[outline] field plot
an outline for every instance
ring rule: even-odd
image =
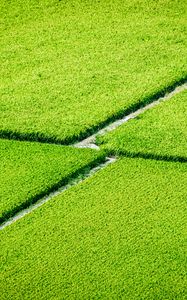
[[[134,119],[129,121],[114,131],[104,136],[98,137],[98,143],[103,144],[103,148],[109,152],[137,155],[150,156],[183,161],[187,161],[187,91],[183,91],[183,92],[175,96],[168,101],[162,103],[146,112]]]
[[[30,204],[34,202],[39,198],[60,186],[67,183],[68,179],[81,173],[85,167],[91,167],[104,160],[103,153],[88,149],[81,150],[70,147],[37,143],[0,140],[0,167],[1,171],[0,192],[0,220],[1,222],[22,208],[26,207]]]
[[[185,1],[181,0],[167,1],[142,0],[92,1],[64,1],[50,0],[42,1],[16,0],[10,1],[2,0],[0,6],[0,16],[2,20],[2,25],[0,46],[1,82],[0,91],[1,95],[0,112],[0,136],[27,139],[54,141],[64,143],[69,143],[76,139],[85,136],[96,128],[122,114],[136,108],[142,103],[149,102],[154,94],[159,95],[167,88],[185,79],[187,74],[186,63],[187,58],[186,49],[186,13]]]
[[[164,162],[151,160],[123,158],[72,189],[57,197],[55,201],[50,201],[34,212],[0,232],[1,242],[0,248],[2,272],[1,291],[1,299],[131,299],[185,299],[187,291],[186,264],[186,250],[187,192],[186,188],[187,176],[187,164],[175,162]]]

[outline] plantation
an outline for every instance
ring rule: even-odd
[[[149,102],[153,96],[157,97],[172,86],[186,79],[186,34],[185,30],[186,20],[186,10],[185,1],[180,0],[168,1],[164,0],[156,1],[152,0],[110,1],[65,1],[49,0],[41,1],[1,0],[0,15],[2,20],[1,57],[1,74],[0,137],[13,137],[19,139],[50,141],[62,143],[68,143],[87,135],[97,128],[119,116],[138,107],[143,103]]]
[[[61,147],[58,145],[43,144],[37,143],[0,140],[0,154],[1,152],[0,162],[2,175],[0,186],[1,195],[0,198],[0,220],[1,222],[18,211],[34,202],[51,191],[56,189],[66,183],[69,178],[76,176],[85,170],[85,168],[89,168],[104,160],[104,156],[101,152],[97,152],[90,149],[77,149],[70,147]]]
[[[139,117],[129,121],[114,131],[104,136],[98,136],[97,140],[99,144],[103,144],[103,147],[107,152],[112,153],[131,155],[139,155],[157,157],[168,159],[178,160],[187,162],[187,91],[184,91],[175,96],[167,102],[163,102],[157,106],[139,116]]]
[[[86,181],[45,204],[28,216],[2,231],[1,235],[2,247],[1,245],[2,267],[4,274],[1,289],[1,299],[69,299],[185,299],[187,283],[186,272],[186,245],[185,247],[187,212],[186,199],[187,165],[182,163],[162,162],[151,160],[122,158],[116,163],[101,171]]]
[[[1,171],[0,192],[0,300],[30,299],[34,300],[65,299],[183,300],[187,297],[187,250],[186,246],[187,216],[187,82],[186,2],[181,0],[114,0],[38,0],[1,0],[0,5],[1,33],[0,44],[0,78],[0,167]]]

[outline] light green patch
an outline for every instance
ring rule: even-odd
[[[127,110],[135,109],[142,103],[149,101],[152,95],[185,78],[187,73],[186,64],[186,12],[185,1],[181,0],[168,1],[164,0],[156,1],[119,0],[115,1],[106,0],[96,1],[81,0],[75,1],[62,1],[52,0],[40,1],[2,0],[0,10],[2,25],[0,47],[1,82],[0,91],[1,95],[0,112],[0,135],[8,137],[16,134],[25,138],[36,139],[69,143],[92,132],[97,127],[123,114]]]
[[[109,166],[84,182],[61,195],[57,197],[55,201],[50,201],[29,215],[1,231],[1,245],[0,249],[2,270],[1,299],[131,299],[145,299],[149,300],[162,299],[185,299],[187,294],[186,257],[187,192],[186,188],[187,176],[187,165],[183,163],[160,162],[152,160],[134,159],[120,159],[118,162]]]
[[[0,222],[21,209],[26,207],[51,191],[64,184],[66,184],[69,178],[80,175],[86,167],[91,167],[104,160],[104,157],[102,153],[91,149],[76,149],[72,147],[66,147],[57,145],[23,142],[3,140],[0,140],[0,167],[1,171],[0,192]]]

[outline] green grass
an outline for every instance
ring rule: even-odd
[[[108,152],[112,153],[134,155],[139,155],[160,158],[170,159],[182,161],[187,161],[187,91],[184,91],[177,95],[176,95],[171,99],[158,105],[144,113],[135,119],[133,119],[124,124],[114,131],[103,136],[97,137],[98,144],[103,144],[103,148]]]
[[[186,250],[187,192],[186,188],[187,176],[187,164],[155,161],[151,160],[122,158],[116,163],[109,166],[86,181],[45,204],[29,215],[8,227],[0,233],[1,239],[0,245],[2,278],[1,285],[1,299],[126,299],[130,300],[175,299],[186,299],[187,290],[186,265]]]
[[[0,220],[1,222],[18,211],[32,203],[51,191],[56,189],[63,184],[66,184],[69,178],[80,175],[84,171],[86,167],[91,167],[104,160],[103,153],[88,149],[77,149],[70,147],[66,147],[62,146],[45,144],[13,141],[4,140],[0,140],[0,162],[1,176],[0,189],[1,193],[0,198]]]
[[[153,95],[159,95],[168,87],[185,79],[187,73],[186,64],[186,10],[185,1],[181,0],[166,1],[142,0],[90,1],[86,0],[68,1],[47,0],[43,1],[15,0],[10,1],[2,0],[0,6],[0,15],[2,23],[0,47],[1,81],[0,91],[1,95],[0,112],[0,136],[28,139],[55,141],[66,143],[84,136],[123,113],[136,108],[142,103],[149,102]]]

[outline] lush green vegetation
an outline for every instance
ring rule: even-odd
[[[26,207],[54,189],[55,189],[68,181],[68,179],[81,173],[86,167],[90,167],[95,165],[102,160],[104,160],[104,157],[102,153],[89,149],[76,149],[71,147],[67,147],[55,145],[16,141],[0,140],[0,167],[1,171],[0,192],[0,221],[2,221],[22,208]]]
[[[124,158],[104,169],[89,179],[59,196],[54,201],[50,201],[29,215],[13,224],[1,232],[1,264],[2,268],[1,299],[132,299],[186,299],[187,288],[186,267],[186,235],[187,207],[186,203],[187,193],[186,187],[187,177],[187,164],[138,159]]]
[[[69,1],[47,0],[43,1],[33,0],[14,0],[10,1],[2,0],[0,4],[0,16],[2,20],[1,39],[0,45],[1,53],[0,57],[1,71],[0,136],[12,136],[27,139],[53,140],[64,142],[69,142],[73,139],[86,135],[95,128],[121,114],[126,110],[130,110],[151,99],[152,95],[161,93],[165,88],[186,77],[186,34],[185,30],[186,18],[185,0],[161,0],[157,1],[151,0],[118,0],[114,1],[110,0],[92,1],[85,0]]]
[[[98,143],[104,143],[103,147],[108,151],[117,153],[135,155],[151,156],[161,158],[179,160],[187,162],[187,91],[184,91],[174,97],[168,101],[162,103],[148,111],[147,111],[135,119],[129,121],[114,131],[102,137],[98,137]]]
[[[134,299],[161,300],[186,299],[187,291],[186,262],[187,184],[187,110],[186,91],[129,122],[104,137],[98,137],[102,150],[79,149],[57,145],[57,143],[67,144],[90,134],[97,128],[159,97],[187,79],[186,24],[186,3],[182,0],[93,0],[23,0],[0,0],[1,33],[0,46],[0,99],[0,139],[0,161],[1,176],[0,189],[0,223],[75,177],[83,176],[84,172],[104,160],[107,153],[131,156],[135,158],[122,158],[87,180],[49,201],[28,215],[0,231],[0,270],[0,299],[6,299]],[[31,140],[22,142],[13,139]]]

